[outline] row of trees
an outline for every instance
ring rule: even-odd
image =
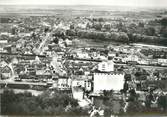
[[[83,38],[93,39],[102,40],[112,40],[114,41],[128,43],[129,41],[129,39],[127,34],[123,32],[106,32],[96,31],[90,30],[92,31],[88,30],[76,30],[78,31],[72,30],[73,31],[69,30],[68,30],[66,34],[69,36],[77,36]]]
[[[104,40],[109,40],[118,42],[127,43],[131,42],[133,43],[142,42],[152,44],[161,44],[166,45],[167,43],[167,39],[163,37],[151,36],[139,34],[133,33],[117,32],[104,32],[98,31],[82,30],[76,30],[78,31],[72,30],[67,30],[67,33],[65,33],[69,36],[77,36],[83,38],[93,39]]]
[[[120,20],[116,21],[117,23],[113,25],[114,24],[104,24],[103,26],[103,24],[105,20],[100,21],[97,19],[92,21],[93,25],[92,26],[88,25],[89,28],[93,28],[98,31],[101,31],[102,29],[106,31],[110,32],[112,28],[118,29],[119,32],[132,33],[132,34],[134,33],[150,36],[157,36],[159,34],[163,37],[167,37],[167,32],[166,34],[167,28],[167,18],[163,18],[159,20],[157,20],[157,19],[149,21],[147,24],[143,22],[134,22],[129,24],[125,22],[122,21],[124,20]]]

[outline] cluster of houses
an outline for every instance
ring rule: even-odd
[[[39,83],[45,83],[49,88],[51,90],[72,91],[73,97],[77,99],[81,102],[85,99],[88,104],[92,103],[97,106],[101,106],[106,99],[106,91],[110,94],[114,93],[115,101],[125,100],[130,96],[128,91],[135,90],[139,95],[139,100],[144,102],[146,101],[146,97],[150,90],[155,88],[154,94],[163,90],[165,93],[167,88],[163,83],[167,81],[166,79],[167,74],[161,74],[161,71],[157,73],[153,71],[148,72],[148,71],[142,69],[138,70],[138,67],[134,65],[155,65],[167,66],[167,58],[160,58],[154,59],[142,53],[142,47],[128,46],[108,45],[107,47],[99,48],[92,47],[78,48],[73,45],[75,40],[68,38],[63,39],[60,35],[65,35],[64,31],[74,27],[85,29],[92,23],[88,19],[84,19],[88,23],[82,22],[77,23],[73,26],[60,21],[57,25],[51,25],[51,23],[47,23],[46,19],[35,18],[35,22],[39,22],[33,26],[29,25],[27,30],[23,24],[27,24],[25,22],[34,23],[32,18],[25,20],[24,23],[20,23],[19,26],[14,28],[19,28],[19,31],[13,31],[16,33],[0,33],[0,52],[1,56],[0,67],[0,76],[1,80],[6,80],[10,79],[14,82]],[[53,35],[47,35],[46,31],[51,29],[54,30],[49,34]],[[111,24],[105,23],[103,28]],[[29,30],[36,28],[34,32]],[[60,32],[58,37],[57,35],[56,32]],[[50,21],[48,18],[48,22]],[[4,35],[7,37],[6,39]]]

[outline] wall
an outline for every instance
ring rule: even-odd
[[[94,73],[94,92],[98,92],[102,90],[119,90],[123,89],[124,79],[124,74],[122,73],[123,74],[113,73]]]

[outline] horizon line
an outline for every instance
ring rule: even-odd
[[[117,7],[124,7],[139,8],[163,8],[167,9],[167,6],[138,6],[124,5],[105,5],[91,4],[0,4],[0,6],[106,6],[110,7],[108,6]]]

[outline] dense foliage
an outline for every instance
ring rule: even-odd
[[[123,21],[119,21],[118,23],[113,26],[110,24],[105,24],[97,19],[97,21],[94,21],[95,19],[91,22],[93,22],[92,26],[87,26],[88,30],[78,29],[71,29],[66,31],[66,35],[71,36],[77,36],[81,38],[94,39],[102,40],[106,40],[118,42],[127,43],[136,43],[140,42],[150,44],[155,44],[166,45],[167,43],[167,20],[166,18],[161,18],[163,19],[157,20],[158,19],[148,21],[147,23],[145,22],[139,22],[127,23],[123,23]],[[114,29],[115,31],[111,30]],[[103,18],[102,22],[104,20]]]
[[[34,96],[30,93],[28,92],[15,94],[13,91],[14,90],[4,90],[3,94],[1,94],[1,113],[4,115],[79,115],[86,114],[78,105],[78,101],[69,96],[70,95],[66,93],[54,92],[47,91],[42,94],[38,96]]]

